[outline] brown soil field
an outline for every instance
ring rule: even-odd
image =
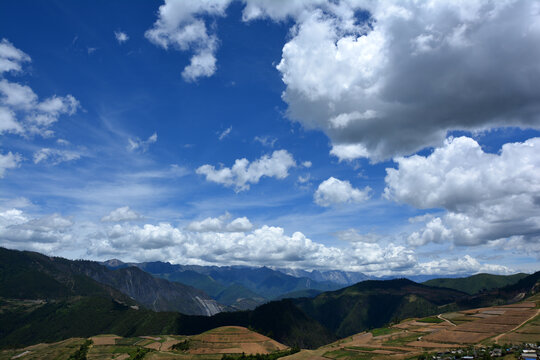
[[[500,316],[496,318],[487,319],[483,319],[486,321],[482,321],[482,323],[487,325],[492,324],[513,325],[514,327],[518,325],[527,320],[530,316]]]
[[[407,346],[423,348],[453,348],[460,347],[459,345],[453,344],[446,344],[431,342],[420,340],[422,341],[416,341],[408,343]]]
[[[214,329],[199,335],[190,337],[190,348],[187,353],[194,354],[222,354],[227,353],[266,354],[277,351],[288,349],[285,345],[279,343],[263,335],[254,332],[242,327],[238,327],[228,326]]]
[[[483,312],[483,314],[494,315],[501,315],[508,311],[506,310],[487,310]]]
[[[505,305],[504,308],[534,308],[536,307],[536,303],[532,301],[528,301],[526,302],[518,303],[509,305]]]
[[[536,342],[540,341],[540,334],[532,334],[514,333],[510,333],[501,337],[498,342],[499,344],[510,343]]]
[[[540,334],[540,325],[525,325],[525,326],[515,331],[517,333],[523,333],[536,334]]]
[[[423,338],[424,339],[431,342],[451,343],[458,344],[471,344],[476,343],[493,336],[497,333],[464,332],[455,330],[452,331],[448,330],[442,330],[442,331],[428,335]]]
[[[471,317],[472,317],[483,319],[496,318],[499,316],[497,315],[492,314],[488,314],[481,312],[483,313],[472,314]]]
[[[478,314],[476,313],[481,313],[483,311],[491,309],[489,308],[477,308],[475,309],[465,310],[459,311],[459,313],[467,315]]]
[[[106,345],[115,345],[116,343],[116,339],[120,339],[121,337],[113,335],[111,336],[100,336],[92,337],[90,338],[95,346]]]
[[[140,338],[152,340],[156,341],[160,341],[163,339],[160,337],[144,336],[140,336]]]
[[[169,351],[173,345],[179,342],[178,340],[170,340],[163,342],[160,349],[162,351]]]
[[[153,342],[151,343],[146,345],[143,347],[150,349],[156,350],[160,350],[161,346],[161,343],[159,342]]]
[[[501,333],[512,330],[515,326],[514,325],[494,324],[488,324],[480,323],[480,321],[470,323],[466,323],[459,326],[459,331],[488,333],[492,332]]]
[[[0,351],[0,360],[10,360],[14,357],[21,356],[16,359],[29,360],[67,360],[72,353],[74,352],[84,343],[85,339],[79,338],[73,338],[65,340],[59,342],[46,344],[47,343],[38,344],[27,347],[26,348],[5,350]]]

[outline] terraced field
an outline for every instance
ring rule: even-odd
[[[125,338],[111,334],[107,334],[91,337],[92,344],[89,349],[87,356],[88,360],[168,359],[220,359],[225,354],[267,354],[288,349],[285,345],[279,343],[267,337],[242,327],[230,326],[217,328],[201,334],[193,336],[160,335]],[[40,344],[17,350],[6,350],[0,352],[0,360],[15,359],[25,360],[30,359],[54,359],[67,360],[69,356],[77,351],[86,339],[70,339],[59,343],[49,344]],[[174,344],[185,344],[185,350],[174,349]]]
[[[540,341],[540,297],[535,297],[527,301],[512,305],[482,308],[445,314],[434,317],[407,320],[390,327],[359,334],[322,347],[316,350],[304,350],[299,353],[283,358],[290,360],[319,359],[359,360],[364,359],[407,359],[428,352],[443,351],[473,345],[479,345],[493,343],[512,343],[535,342]]]

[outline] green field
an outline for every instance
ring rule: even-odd
[[[441,323],[445,321],[437,317],[433,316],[430,317],[425,317],[417,320],[418,322],[429,323]]]
[[[370,331],[374,337],[386,335],[394,333],[401,331],[400,329],[393,328],[387,327],[383,327],[385,328],[379,328],[371,330]]]
[[[357,360],[372,359],[374,355],[363,353],[361,353],[357,351],[344,349],[341,349],[337,350],[331,351],[324,353],[324,355],[323,356],[331,359],[342,360]]]

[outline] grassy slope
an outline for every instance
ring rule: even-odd
[[[14,251],[0,248],[0,297],[22,299],[67,299],[74,296],[99,296],[111,298],[127,304],[136,304],[129,297],[109,286],[97,282],[88,277],[72,271],[68,260],[58,259],[52,259],[39,253]]]
[[[366,281],[338,291],[323,293],[313,299],[299,299],[294,302],[309,316],[315,319],[339,337],[345,337],[364,330],[383,326],[389,322],[410,317],[419,317],[431,315],[440,312],[443,305],[449,310],[454,302],[466,296],[461,292],[449,289],[432,288],[403,279],[384,281]]]
[[[483,291],[487,291],[515,284],[515,283],[529,275],[527,274],[520,273],[512,275],[504,276],[505,275],[477,274],[469,277],[461,278],[444,278],[434,279],[424,282],[424,285],[454,289],[473,295]]]
[[[278,300],[290,298],[294,299],[295,298],[302,298],[304,297],[309,298],[313,298],[322,293],[322,291],[314,289],[308,289],[306,290],[301,290],[288,293],[281,295],[275,299],[273,300]]]

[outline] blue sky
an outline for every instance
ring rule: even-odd
[[[473,1],[467,4],[343,1],[278,2],[274,1],[168,1],[55,2],[2,1],[0,9],[0,245],[75,258],[145,260],[218,265],[240,264],[315,269],[346,269],[378,275],[537,271],[540,246],[540,205],[539,113],[540,49],[540,18],[533,1]]]

